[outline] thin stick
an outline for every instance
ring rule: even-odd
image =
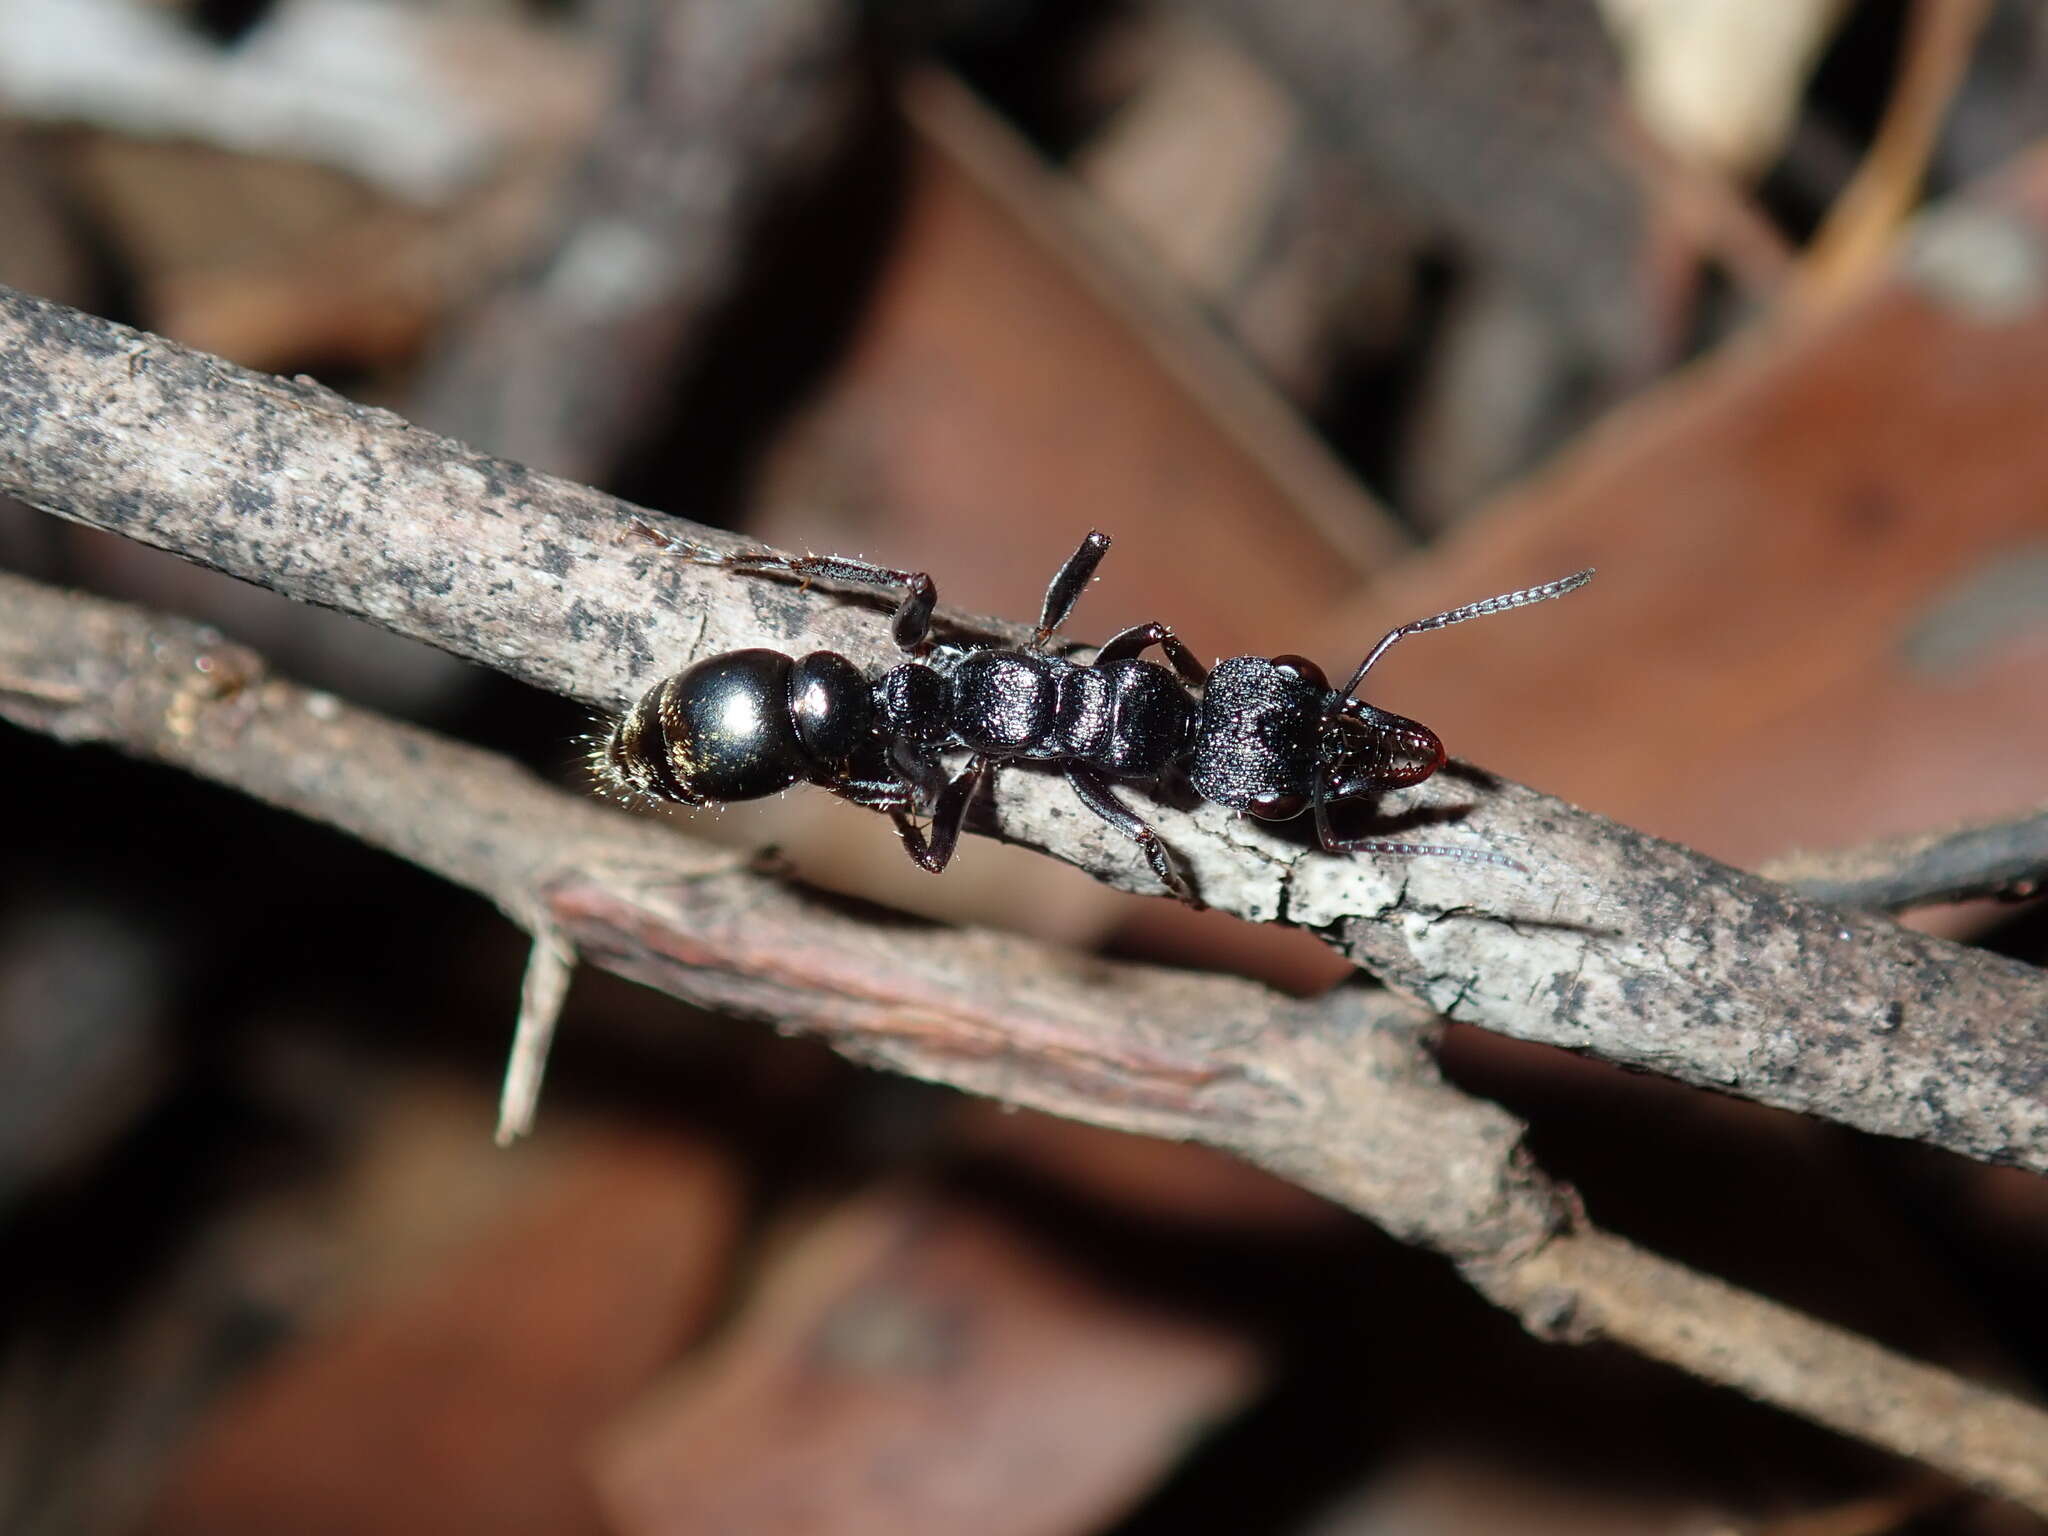
[[[1874,278],[1913,209],[1945,115],[1964,79],[1978,38],[1991,10],[1990,0],[1918,0],[1912,9],[1900,74],[1870,150],[1843,192],[1838,196],[1802,258],[1795,279],[1795,298],[1815,309],[1836,302]]]
[[[549,1052],[577,959],[572,942],[552,921],[537,921],[528,965],[521,987],[519,1011],[503,1081],[495,1140],[502,1147],[531,1133]]]
[[[1844,907],[1893,912],[1917,907],[1975,899],[2025,900],[2048,890],[2048,807],[2024,815],[1841,850],[1797,854],[1771,864],[1765,873],[1798,889],[1810,899]]]

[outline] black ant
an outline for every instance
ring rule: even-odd
[[[756,647],[710,657],[660,681],[619,721],[593,760],[611,786],[656,800],[695,805],[760,798],[805,781],[891,815],[909,857],[935,874],[953,857],[969,802],[991,765],[1016,759],[1057,764],[1084,805],[1142,848],[1160,882],[1183,901],[1199,904],[1159,835],[1112,792],[1111,781],[1150,783],[1177,772],[1202,797],[1265,820],[1285,820],[1311,810],[1324,849],[1458,857],[1519,866],[1488,850],[1337,837],[1328,806],[1421,783],[1446,763],[1444,747],[1430,728],[1353,697],[1374,664],[1402,637],[1562,596],[1589,581],[1591,570],[1400,625],[1379,641],[1340,691],[1313,662],[1298,656],[1228,658],[1206,671],[1168,625],[1146,622],[1116,634],[1086,664],[1044,653],[1111,543],[1092,531],[1052,578],[1034,636],[1024,648],[934,641],[929,627],[938,596],[931,576],[841,557],[722,552],[636,524],[635,532],[695,563],[905,591],[893,619],[893,638],[910,658],[871,680],[843,655],[818,650],[799,657]],[[960,749],[972,755],[948,778],[942,756]],[[1156,644],[1173,669],[1139,657]]]

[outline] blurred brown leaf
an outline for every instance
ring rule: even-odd
[[[739,1209],[731,1170],[701,1147],[650,1133],[586,1130],[576,1134],[557,1165],[519,1191],[511,1206],[423,1277],[291,1348],[237,1389],[178,1469],[147,1530],[173,1532],[589,1532],[599,1528],[581,1464],[588,1438],[703,1326],[723,1286]],[[488,1125],[479,1113],[473,1134],[483,1142]]]
[[[808,1233],[764,1274],[748,1312],[706,1360],[622,1421],[597,1463],[604,1503],[622,1536],[732,1529],[760,1536],[802,1532],[1059,1536],[1103,1526],[1155,1484],[1208,1424],[1244,1401],[1261,1374],[1245,1341],[1113,1295],[1029,1246],[984,1215],[899,1194],[869,1196]]]
[[[1512,639],[1478,624],[1416,645],[1376,680],[1376,701],[1426,718],[1458,754],[1738,864],[1755,864],[1792,847],[1844,844],[2017,809],[2038,801],[2048,729],[2048,586],[2028,576],[2048,553],[2048,445],[2039,380],[2048,375],[2048,156],[2037,154],[1996,185],[1939,213],[1887,283],[1824,325],[1754,335],[1620,411],[1553,465],[1327,628],[1323,658],[1344,665],[1391,622],[1591,564],[1602,574],[1584,596],[1521,624]]]

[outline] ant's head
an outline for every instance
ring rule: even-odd
[[[1436,733],[1418,722],[1336,693],[1317,664],[1296,654],[1267,659],[1240,658],[1222,663],[1212,677],[1195,764],[1197,790],[1264,820],[1287,820],[1305,811],[1316,797],[1331,802],[1407,787],[1430,777],[1447,759]]]
[[[1344,699],[1324,720],[1318,748],[1318,768],[1326,801],[1338,801],[1416,785],[1434,775],[1448,759],[1437,733],[1421,723],[1355,699]]]

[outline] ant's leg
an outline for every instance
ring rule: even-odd
[[[1047,589],[1040,622],[1031,645],[1032,651],[1041,650],[1064,622],[1110,546],[1109,537],[1097,531],[1089,531],[1075,551],[1057,571]]]
[[[871,809],[891,811],[907,810],[915,804],[916,792],[912,786],[897,780],[867,780],[853,779],[826,785],[829,790],[854,804]]]
[[[924,572],[898,570],[843,556],[787,556],[767,551],[731,553],[662,532],[637,520],[633,530],[690,562],[740,571],[790,574],[808,581],[820,578],[854,585],[906,589],[893,620],[892,633],[897,645],[908,652],[920,649],[927,639],[937,596],[933,579]]]
[[[1114,636],[1099,649],[1094,665],[1137,658],[1149,645],[1159,645],[1183,681],[1192,687],[1202,687],[1207,683],[1208,672],[1168,625],[1155,621],[1127,629]]]
[[[1370,838],[1345,839],[1337,836],[1329,818],[1326,800],[1319,791],[1313,798],[1315,825],[1320,843],[1325,850],[1332,853],[1366,852],[1409,857],[1447,857],[1475,863],[1489,863],[1512,869],[1524,874],[1531,873],[1525,865],[1489,849],[1448,845],[1423,844]]]
[[[891,812],[898,833],[909,856],[924,869],[935,874],[943,871],[954,854],[966,811],[988,762],[986,757],[976,757],[944,788],[937,801],[928,832],[917,827],[907,812],[899,809]]]
[[[943,762],[939,757],[917,745],[899,738],[889,744],[887,757],[896,777],[909,791],[903,809],[930,813],[948,785]]]
[[[1164,842],[1152,828],[1118,799],[1105,781],[1092,771],[1081,767],[1069,767],[1066,773],[1067,781],[1084,804],[1121,834],[1138,843],[1143,850],[1156,876],[1171,893],[1186,904],[1198,908],[1202,906],[1183,874],[1176,867]]]

